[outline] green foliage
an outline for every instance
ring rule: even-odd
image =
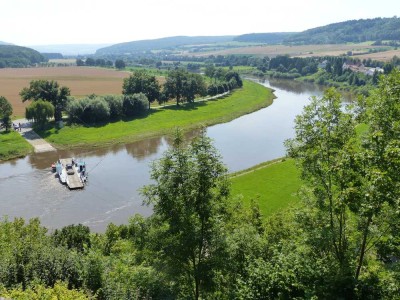
[[[125,61],[121,59],[117,59],[115,62],[115,68],[120,69],[124,69],[126,66],[125,62],[123,62]]]
[[[143,93],[147,98],[149,102],[149,105],[157,99],[159,99],[160,93],[160,87],[155,76],[149,75],[145,70],[140,70],[134,72],[129,78],[125,78],[124,80],[122,93],[126,95],[126,94],[130,94]]]
[[[64,110],[67,103],[67,97],[70,96],[70,89],[66,87],[59,87],[59,85],[56,81],[40,80],[31,80],[29,88],[26,87],[21,90],[20,95],[23,102],[29,100],[33,100],[35,101],[40,100],[49,101],[54,107],[54,115],[55,121],[62,121],[62,111]]]
[[[1,124],[0,128],[3,127],[4,127],[6,131],[10,131],[9,130],[11,127],[11,117],[13,110],[11,105],[5,97],[1,96],[0,97],[0,118]]]
[[[43,129],[49,118],[51,118],[54,114],[54,110],[55,112],[54,106],[49,102],[42,100],[38,100],[36,101],[31,103],[26,109],[25,117],[29,120],[34,120],[36,126]]]
[[[43,62],[47,61],[40,53],[34,50],[29,48],[11,45],[0,45],[0,68],[16,68],[27,67]]]
[[[121,95],[107,95],[103,97],[104,99],[107,103],[110,109],[110,119],[112,120],[116,120],[120,118],[123,114],[123,96]]]
[[[178,106],[182,100],[189,102],[193,102],[196,95],[204,96],[206,93],[206,87],[202,76],[198,74],[194,74],[190,73],[185,70],[181,69],[175,69],[177,70],[170,71],[167,78],[163,88],[163,93],[167,99],[175,99]]]
[[[8,299],[23,300],[29,299],[30,300],[51,300],[55,299],[72,300],[86,300],[93,299],[83,291],[75,290],[70,290],[65,284],[61,282],[57,282],[52,288],[45,287],[44,285],[37,284],[24,290],[20,288],[15,288],[6,290],[0,286],[0,295],[3,297]]]
[[[162,243],[155,245],[160,254],[168,271],[180,284],[180,292],[187,297],[198,299],[206,295],[206,291],[212,288],[213,271],[217,268],[219,263],[217,253],[223,250],[224,245],[221,236],[221,227],[224,216],[225,202],[229,192],[226,174],[226,168],[222,165],[220,157],[211,143],[210,139],[205,136],[205,131],[202,131],[200,137],[195,139],[188,148],[184,147],[182,143],[182,137],[177,133],[173,147],[164,156],[152,166],[151,177],[155,183],[146,187],[143,192],[147,202],[154,205],[154,216],[159,224],[160,229],[158,237]]]
[[[139,94],[128,94],[124,95],[123,100],[123,104],[122,109],[125,116],[130,117],[140,115],[148,111],[149,107],[149,102],[146,96],[142,93],[137,93]]]
[[[53,240],[55,245],[60,246],[64,246],[70,249],[75,249],[80,252],[82,252],[86,249],[90,248],[91,244],[90,237],[90,228],[81,224],[76,225],[69,225],[59,230],[57,228],[52,235]]]
[[[298,33],[286,38],[283,42],[293,44],[335,44],[351,42],[358,43],[367,41],[390,40],[400,40],[400,19],[396,17],[391,18],[381,18],[367,19],[353,20],[331,24],[325,26],[314,28]]]

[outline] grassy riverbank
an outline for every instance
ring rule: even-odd
[[[178,107],[173,106],[155,109],[151,109],[148,115],[128,121],[120,121],[100,126],[89,127],[81,126],[67,126],[59,130],[53,128],[39,133],[43,137],[58,148],[67,148],[83,146],[100,146],[117,143],[124,143],[147,138],[154,136],[171,133],[176,126],[186,130],[198,127],[201,125],[207,126],[230,121],[242,115],[250,113],[267,106],[271,104],[274,98],[272,91],[259,84],[249,81],[244,81],[244,87],[221,99],[204,102],[184,104]]]
[[[298,202],[298,198],[296,194],[301,185],[300,174],[299,170],[296,168],[294,160],[290,159],[282,160],[277,160],[263,163],[246,170],[235,173],[231,175],[232,191],[232,195],[242,195],[243,199],[244,205],[249,206],[252,198],[258,203],[262,215],[266,217],[278,211]]]
[[[0,132],[0,161],[4,161],[25,156],[33,151],[33,147],[18,133],[14,131],[9,132]]]

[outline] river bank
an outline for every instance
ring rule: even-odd
[[[187,131],[203,126],[208,126],[231,121],[243,115],[248,114],[270,105],[275,97],[271,90],[259,84],[246,80],[242,88],[235,91],[231,94],[219,99],[202,102],[189,103],[179,106],[172,106],[163,108],[153,109],[145,116],[126,121],[123,120],[106,124],[102,126],[86,126],[80,125],[66,126],[61,129],[57,129],[53,128],[37,132],[47,141],[52,144],[58,149],[67,149],[90,146],[91,147],[101,147],[116,144],[127,143],[167,134],[169,134],[177,127]]]

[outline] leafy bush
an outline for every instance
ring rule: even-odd
[[[104,100],[107,102],[110,109],[110,119],[117,119],[121,117],[123,113],[123,96],[121,95],[106,95],[105,97],[104,95]]]
[[[123,100],[123,112],[125,116],[129,117],[142,114],[143,113],[147,111],[149,106],[149,102],[146,96],[142,93],[140,93],[136,94],[124,95]]]

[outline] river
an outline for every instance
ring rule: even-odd
[[[125,145],[118,145],[102,149],[84,149],[33,154],[21,159],[0,163],[0,216],[29,218],[39,217],[42,224],[52,229],[79,223],[89,226],[93,232],[103,232],[110,221],[119,224],[128,222],[129,217],[137,213],[147,216],[151,214],[151,207],[143,206],[139,189],[150,182],[149,167],[152,161],[161,157],[163,152],[167,149],[170,142],[169,137],[160,137]],[[230,172],[241,170],[265,161],[285,156],[284,140],[293,136],[293,121],[307,103],[312,95],[319,96],[323,93],[321,89],[313,85],[282,80],[267,80],[261,84],[274,89],[276,98],[271,106],[241,117],[230,122],[209,127],[206,132],[213,140]],[[88,167],[89,179],[84,189],[71,191],[61,184],[51,171],[49,166],[60,157],[74,157],[84,159]],[[187,134],[188,138],[197,135],[195,131]]]

